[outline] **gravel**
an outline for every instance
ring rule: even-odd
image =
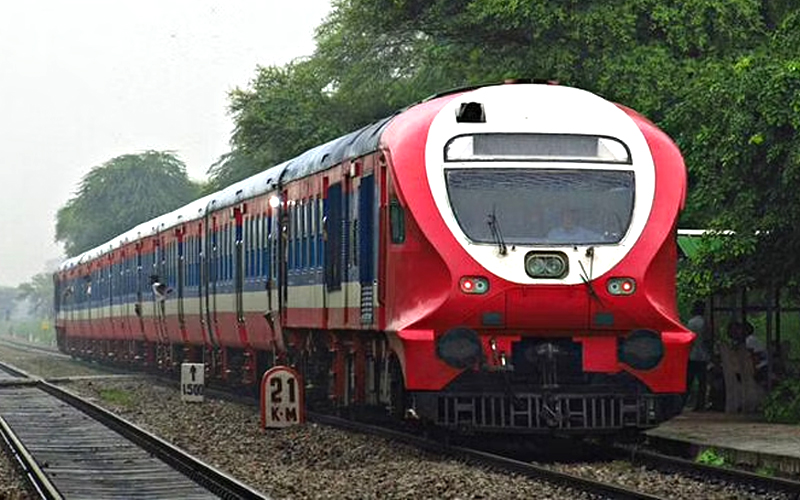
[[[5,500],[20,500],[33,498],[29,491],[23,475],[18,469],[13,459],[5,453],[0,453],[0,499]],[[0,439],[3,447],[6,444]]]
[[[794,497],[786,494],[753,490],[749,491],[742,486],[728,483],[724,481],[713,482],[693,478],[683,474],[661,472],[622,461],[614,461],[606,463],[599,462],[572,464],[560,464],[550,467],[558,471],[598,481],[616,484],[628,488],[632,488],[665,498],[694,500],[699,499],[712,500],[789,499]]]

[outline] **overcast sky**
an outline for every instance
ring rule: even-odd
[[[330,11],[330,0],[29,0],[0,3],[0,245],[0,285],[15,286],[46,270],[47,262],[62,257],[62,249],[54,241],[55,214],[70,199],[89,170],[119,155],[152,149],[175,151],[187,166],[188,175],[195,180],[205,179],[208,167],[227,150],[232,123],[227,113],[227,92],[236,87],[245,87],[254,78],[257,65],[281,64],[314,52],[313,31]]]

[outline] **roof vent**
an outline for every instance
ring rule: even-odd
[[[486,121],[483,104],[476,102],[468,102],[466,103],[461,103],[456,115],[456,119],[458,123],[485,123]]]

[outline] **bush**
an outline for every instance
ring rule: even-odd
[[[725,457],[721,454],[714,448],[708,448],[704,450],[696,457],[695,462],[706,465],[711,465],[719,467],[722,467],[726,465]]]
[[[800,423],[800,380],[786,380],[782,382],[773,389],[768,396],[764,404],[764,415],[767,421],[773,423],[795,424]]]

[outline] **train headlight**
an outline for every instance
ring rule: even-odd
[[[541,278],[556,279],[564,277],[567,273],[568,269],[568,261],[565,254],[558,252],[532,252],[525,256],[525,269],[527,274],[533,278]]]
[[[622,362],[637,370],[649,370],[655,368],[660,362],[664,355],[664,347],[659,333],[651,330],[639,329],[641,330],[635,330],[626,338],[621,339],[618,348],[618,358]]]
[[[478,276],[465,276],[460,279],[459,286],[461,291],[466,294],[486,294],[489,290],[489,282],[487,278]]]
[[[609,279],[607,283],[607,291],[612,295],[632,295],[636,289],[636,282],[633,278],[621,277]]]
[[[446,332],[436,340],[436,353],[439,358],[449,365],[455,368],[462,369],[478,365],[483,359],[483,350],[477,332],[468,328],[462,327],[456,327]]]

